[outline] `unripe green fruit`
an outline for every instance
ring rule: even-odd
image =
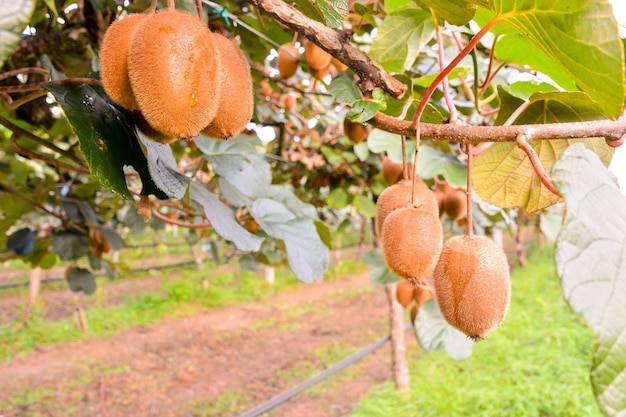
[[[443,317],[453,326],[475,340],[482,340],[503,321],[509,306],[511,287],[508,260],[503,250],[490,239],[484,236],[456,236],[445,242],[434,273],[434,281],[435,295]]]
[[[221,81],[219,52],[210,31],[202,21],[191,14],[171,9],[167,9],[148,16],[140,22],[130,46],[128,58],[128,71],[132,89],[142,114],[151,126],[164,134],[187,139],[196,135],[212,121],[218,111]]]

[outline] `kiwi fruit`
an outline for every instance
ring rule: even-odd
[[[309,73],[310,71],[311,76],[319,80],[322,80],[325,76],[329,74],[330,70],[329,66],[320,69],[316,69],[310,68]]]
[[[421,307],[422,306],[418,304],[414,304],[410,311],[411,324],[414,324],[415,320],[416,317]]]
[[[297,72],[299,59],[301,54],[299,50],[294,43],[286,43],[281,46],[278,52],[277,63],[277,67],[281,77],[287,79],[293,76]]]
[[[135,124],[135,128],[140,131],[148,138],[154,141],[167,144],[175,142],[177,139],[177,137],[165,134],[161,132],[154,129],[146,120],[143,115],[140,111],[134,111],[132,114],[133,120]]]
[[[344,134],[355,144],[360,143],[367,138],[369,132],[368,131],[367,127],[359,123],[353,122],[346,118],[344,118],[343,124]]]
[[[505,253],[494,241],[485,236],[466,235],[452,237],[444,245],[434,273],[434,283],[435,295],[442,314],[448,323],[475,340],[482,340],[503,321],[509,306],[511,289],[509,267]]]
[[[455,221],[465,217],[467,213],[467,195],[465,190],[458,188],[460,189],[454,189],[445,194],[445,197],[443,202],[444,210],[447,216],[451,219]]]
[[[222,35],[212,32],[214,42],[219,51],[221,67],[219,71],[221,90],[219,101],[219,111],[211,122],[202,132],[205,136],[221,139],[227,139],[240,133],[251,119],[253,111],[253,86],[248,62],[237,45]]]
[[[381,248],[385,262],[390,270],[401,278],[413,280],[424,278],[432,272],[437,262],[443,243],[443,233],[441,224],[436,213],[415,207],[397,208],[390,212],[384,221],[381,231]]]
[[[408,307],[413,300],[413,288],[410,282],[406,280],[398,282],[396,289],[396,298],[400,305],[405,308]]]
[[[210,123],[217,114],[219,103],[221,77],[219,69],[221,68],[219,52],[211,32],[201,20],[192,14],[172,9],[168,9],[147,16],[140,23],[135,32],[128,54],[128,72],[133,92],[143,116],[153,128],[167,135],[183,138],[190,138],[196,135]]]
[[[434,297],[431,291],[427,289],[420,287],[415,287],[413,290],[413,295],[412,293],[413,298],[417,304],[421,306],[422,305],[427,301]]]
[[[338,58],[332,57],[331,60],[331,65],[338,71],[336,72],[341,72],[347,70],[347,65],[337,59]]]
[[[100,75],[104,89],[108,96],[116,103],[129,110],[138,110],[139,106],[135,98],[128,75],[128,52],[135,32],[140,23],[149,16],[145,14],[131,14],[116,20],[110,25],[105,33],[101,44],[100,55]]]
[[[304,46],[304,57],[307,64],[312,75],[316,76],[312,73],[319,72],[325,69],[327,70],[330,65],[332,59],[331,55],[316,44],[310,41],[307,41]],[[317,78],[322,78],[324,77],[316,77]]]
[[[377,210],[375,221],[375,230],[377,235],[381,237],[382,227],[386,218],[394,209],[405,208],[411,206],[412,184],[412,180],[401,180],[401,181],[386,188],[379,196],[376,204]],[[432,214],[438,217],[438,209],[436,200],[432,192],[421,178],[416,178],[414,206]]]
[[[384,182],[388,186],[395,184],[401,180],[403,176],[403,168],[402,163],[394,162],[389,156],[384,156],[382,160],[382,167],[381,169]]]

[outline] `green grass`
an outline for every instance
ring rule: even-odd
[[[110,335],[132,327],[156,324],[165,317],[177,317],[191,314],[206,310],[269,297],[279,292],[295,288],[301,284],[287,268],[277,268],[274,285],[269,285],[260,275],[249,271],[237,270],[233,273],[211,268],[207,265],[202,272],[193,267],[176,269],[182,277],[169,279],[170,272],[149,272],[145,275],[159,274],[163,282],[159,293],[150,292],[126,297],[123,303],[112,307],[104,307],[102,298],[97,298],[84,310],[90,331],[83,333],[78,329],[75,318],[56,320],[44,319],[42,308],[36,308],[25,326],[19,329],[12,323],[0,326],[0,361],[9,361],[17,354],[25,353],[43,344],[62,343],[95,335]],[[332,280],[342,275],[363,271],[367,267],[353,260],[346,260],[330,266],[326,278]],[[102,297],[106,290],[106,281],[99,281],[95,297]],[[209,283],[208,288],[203,287],[200,281],[206,278]]]
[[[548,249],[542,253],[532,253],[529,258],[529,266],[525,269],[518,268],[512,275],[512,302],[506,318],[501,327],[489,335],[486,340],[475,345],[473,356],[463,361],[455,362],[442,351],[422,353],[415,346],[410,350],[411,396],[396,392],[391,381],[374,388],[352,413],[350,417],[398,416],[447,416],[567,417],[601,416],[594,399],[589,380],[589,372],[593,340],[592,331],[566,306],[554,269],[552,249]]]

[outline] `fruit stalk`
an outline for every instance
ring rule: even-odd
[[[471,237],[473,234],[473,219],[472,215],[473,211],[472,202],[472,178],[473,166],[472,143],[466,144],[467,160],[467,185],[466,189],[467,199],[467,214],[466,235]]]

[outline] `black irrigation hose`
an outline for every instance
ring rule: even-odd
[[[391,334],[371,344],[359,351],[329,368],[312,378],[271,399],[251,410],[239,415],[239,417],[257,417],[269,411],[292,398],[296,395],[338,372],[350,365],[363,358],[377,349],[381,347],[391,339]],[[406,324],[405,331],[412,327],[410,324]]]
[[[145,272],[152,270],[161,270],[186,266],[195,264],[195,261],[191,260],[175,264],[156,266],[144,268],[131,269],[130,272],[132,273]],[[8,289],[30,285],[30,281],[23,281],[21,282],[16,282],[0,284],[0,290]],[[65,278],[59,277],[53,278],[45,278],[40,281],[41,284],[47,284],[56,282],[65,281]],[[104,277],[107,275],[99,275],[95,277],[98,278]]]

